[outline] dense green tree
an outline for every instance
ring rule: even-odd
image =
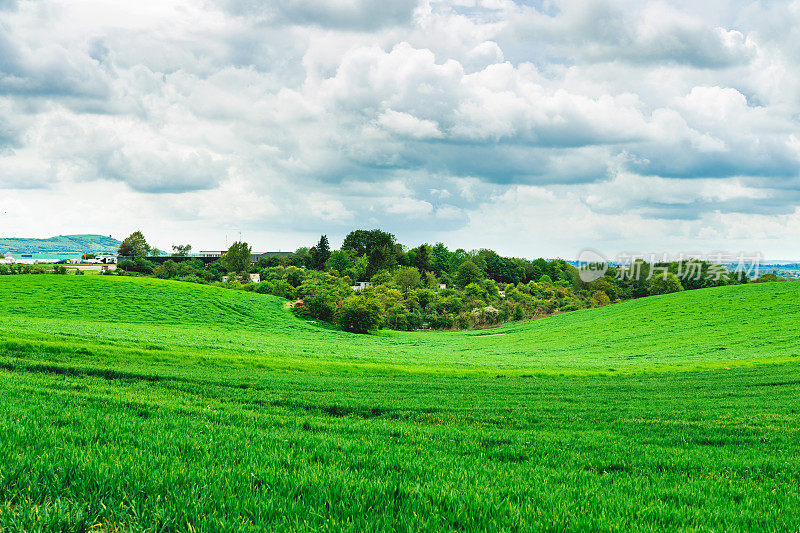
[[[620,284],[625,290],[626,297],[631,298],[637,298],[649,295],[649,284],[651,265],[643,260],[637,259],[620,272]]]
[[[387,246],[382,246],[372,250],[368,257],[367,276],[371,276],[381,270],[392,270],[397,266],[393,247]]]
[[[452,264],[453,255],[443,243],[439,242],[432,247],[430,255],[433,272],[439,277],[441,277],[443,273],[453,273],[457,267]]]
[[[484,275],[480,268],[472,261],[466,261],[458,267],[456,275],[456,283],[461,289],[472,283],[478,283],[484,279]]]
[[[341,249],[344,250],[352,250],[357,255],[365,255],[369,256],[376,250],[385,247],[390,248],[392,253],[394,252],[394,247],[396,240],[394,235],[377,229],[372,230],[354,230],[347,235],[344,240]]]
[[[230,272],[239,274],[247,272],[250,268],[252,263],[252,251],[250,246],[245,242],[235,241],[223,255],[221,259],[223,266]]]
[[[490,297],[499,297],[499,289],[497,284],[494,280],[490,279],[483,279],[480,284],[486,292]]]
[[[294,295],[294,288],[289,283],[282,279],[273,280],[263,281],[256,285],[255,292],[262,294],[269,294],[283,298],[292,299]]]
[[[330,257],[326,260],[325,269],[329,271],[333,270],[337,272],[341,275],[348,275],[347,272],[354,270],[355,264],[351,256],[351,254],[343,250],[336,250],[331,253]]]
[[[370,282],[374,285],[392,285],[394,282],[394,277],[390,271],[386,270],[381,270],[374,275],[370,278]]]
[[[433,303],[437,300],[437,295],[435,291],[429,288],[424,288],[413,291],[419,305],[421,309],[425,310]]]
[[[302,284],[305,279],[305,275],[303,270],[297,267],[289,266],[284,271],[283,275],[287,282],[293,287],[298,287]]]
[[[401,267],[396,270],[394,277],[395,282],[403,293],[406,293],[421,286],[421,278],[420,273],[415,267]]]
[[[318,290],[311,291],[307,296],[302,298],[304,306],[311,316],[318,319],[328,321],[333,318],[336,308],[337,303],[335,294],[329,291]]]
[[[486,276],[500,283],[517,283],[526,280],[526,269],[527,261],[510,258],[502,257],[492,250],[483,249],[478,254],[483,261]]]
[[[125,256],[134,258],[144,258],[150,253],[151,248],[141,231],[136,231],[123,240],[118,249],[118,254],[121,256]]]
[[[352,251],[356,256],[367,255],[367,263],[366,276],[371,277],[381,269],[393,269],[397,264],[398,246],[395,241],[395,235],[376,229],[374,230],[356,230],[348,234],[345,238],[341,249]],[[398,249],[402,252],[402,246]]]
[[[542,276],[547,273],[548,262],[542,258],[538,258],[532,262],[532,275],[530,280],[538,282]]]

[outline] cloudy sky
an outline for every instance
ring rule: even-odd
[[[491,248],[512,255],[574,258],[584,246],[607,252],[759,251],[774,259],[800,257],[800,2],[673,1],[347,0],[198,0],[186,1],[0,0],[0,236],[41,236],[74,233],[102,233],[122,237],[139,228],[160,248],[187,241],[197,249],[217,249],[241,235],[258,249],[293,249],[327,233],[335,246],[350,229],[379,227],[393,232],[407,245],[441,240],[452,247]]]

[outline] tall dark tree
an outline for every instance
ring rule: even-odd
[[[454,271],[457,265],[453,265],[453,255],[449,250],[446,245],[440,242],[435,245],[432,249],[431,252],[432,259],[431,260],[434,271],[437,276]]]
[[[373,249],[368,256],[367,276],[371,277],[381,270],[393,270],[397,265],[394,248],[387,246],[383,246]]]
[[[317,245],[313,247],[309,250],[310,260],[310,268],[317,270],[323,270],[325,266],[325,262],[330,258],[331,253],[328,239],[326,235],[322,235]]]
[[[427,244],[423,244],[418,247],[415,250],[414,266],[418,269],[421,275],[423,275],[427,272],[434,270],[430,257],[431,255],[430,248]]]

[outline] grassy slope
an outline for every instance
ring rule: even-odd
[[[176,282],[137,278],[28,276],[0,278],[0,327],[7,333],[7,342],[48,342],[61,347],[67,339],[69,351],[81,347],[101,357],[123,357],[133,349],[136,359],[175,360],[220,358],[279,368],[334,368],[340,365],[430,371],[484,369],[523,372],[567,372],[628,371],[789,361],[800,355],[800,283],[793,282],[718,288],[643,299],[594,310],[580,311],[527,323],[468,333],[417,332],[413,333],[383,332],[378,336],[357,336],[312,325],[294,317],[277,298]]]
[[[199,530],[328,529],[501,529],[505,528],[608,529],[797,529],[800,524],[800,471],[792,465],[800,450],[800,383],[797,282],[700,291],[644,300],[481,332],[349,335],[298,321],[272,297],[156,280],[95,277],[26,276],[0,279],[0,529],[80,530],[95,525],[102,529]],[[704,371],[673,371],[676,365]]]

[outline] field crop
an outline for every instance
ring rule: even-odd
[[[369,530],[692,529],[711,530],[798,529],[800,525],[800,327],[800,284],[789,282],[708,289],[645,299],[477,332],[387,332],[359,337],[296,319],[276,297],[161,280],[94,276],[6,276],[0,284],[0,530],[146,531]]]

